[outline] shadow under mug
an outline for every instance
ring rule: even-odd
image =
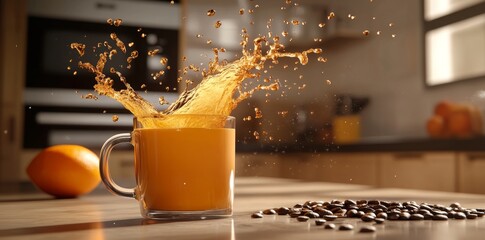
[[[100,155],[100,172],[102,180],[108,190],[117,195],[138,199],[142,216],[149,219],[165,219],[213,217],[232,215],[234,188],[235,142],[235,117],[208,115],[168,115],[163,117],[156,117],[134,118],[133,132],[115,135],[108,139],[102,147]],[[134,147],[134,160],[136,185],[133,189],[121,187],[114,182],[110,175],[108,161],[110,153],[116,145],[121,143],[131,143]],[[169,127],[163,127],[167,122]]]

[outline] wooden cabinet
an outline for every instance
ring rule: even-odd
[[[26,47],[27,11],[27,1],[23,0],[17,1],[1,1],[0,6],[0,130],[0,183],[6,183],[5,185],[12,186],[19,181],[19,177],[18,173],[19,167],[19,161],[22,144],[23,129],[23,90],[24,84]]]
[[[285,155],[281,161],[281,177],[302,179],[306,180],[357,184],[370,185],[377,185],[377,158],[375,154],[357,153],[322,153],[320,154],[303,154]]]
[[[457,181],[459,177],[457,169],[457,154],[453,152],[398,152],[394,153],[298,153],[273,155],[267,154],[238,154],[236,168],[239,176],[267,176],[289,178],[313,181],[317,181],[358,184],[391,188],[402,188],[421,189],[441,191],[457,191]],[[478,169],[472,174],[462,182],[478,181],[476,179],[481,176]],[[483,162],[477,160],[476,154],[472,163],[485,165],[485,153],[483,153]],[[476,186],[480,186],[476,183],[462,183]],[[462,187],[463,191],[471,192],[470,190]]]
[[[320,164],[315,162],[311,154],[299,153],[291,153],[289,154],[282,154],[280,161],[280,177],[287,178],[307,180],[315,180]]]
[[[341,154],[337,153],[335,154],[324,154],[315,159],[322,163],[321,169],[318,175],[317,180],[329,182],[347,183],[369,185],[377,185],[378,175],[377,168],[378,170],[378,159],[376,154],[368,153],[345,153]]]
[[[377,185],[377,181],[378,177],[377,168],[378,163],[376,154],[360,153],[324,153],[320,154],[287,154],[281,157],[281,177],[302,179],[305,180],[330,182],[347,183],[369,185]]]
[[[407,188],[443,191],[456,191],[456,154],[453,152],[438,152],[434,153],[422,152],[404,152],[400,153],[385,153],[379,154],[380,161],[379,170],[379,187]]]
[[[458,178],[458,192],[476,193],[485,194],[485,152],[470,152],[468,153],[459,153],[458,156],[457,172],[459,177]]]
[[[236,176],[254,176],[275,177],[279,177],[280,173],[280,158],[277,154],[257,153],[238,153],[236,155],[235,166]]]

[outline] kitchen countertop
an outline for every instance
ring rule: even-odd
[[[237,152],[241,153],[248,152],[274,152],[283,153],[306,152],[339,152],[343,153],[350,152],[393,152],[400,151],[404,152],[431,151],[450,151],[485,152],[485,137],[480,137],[465,139],[443,139],[421,138],[402,138],[383,137],[379,138],[374,138],[364,139],[360,142],[345,144],[315,143],[302,142],[300,143],[269,143],[265,142],[253,143],[238,143],[236,147]]]
[[[466,208],[485,208],[485,195],[479,195],[413,190],[377,188],[357,185],[316,182],[305,182],[296,180],[268,178],[246,178],[238,177],[236,181],[234,216],[225,218],[187,221],[155,221],[142,219],[139,212],[138,205],[135,200],[111,195],[104,190],[75,199],[53,199],[47,195],[37,194],[6,195],[0,196],[0,239],[178,239],[252,239],[397,239],[482,239],[485,234],[485,218],[481,217],[474,220],[422,221],[387,221],[381,225],[376,225],[377,231],[373,233],[359,233],[360,226],[371,225],[358,219],[336,219],[335,224],[350,223],[356,227],[353,231],[326,230],[321,226],[316,226],[313,221],[299,222],[287,216],[266,216],[260,219],[253,219],[249,216],[253,212],[267,208],[289,206],[309,200],[356,199],[377,199],[393,201],[410,201],[435,203],[448,205],[453,202],[459,202]]]

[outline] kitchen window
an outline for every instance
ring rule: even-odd
[[[427,86],[431,86],[465,80],[476,79],[485,79],[485,0],[424,0],[424,14],[425,68],[425,80]]]

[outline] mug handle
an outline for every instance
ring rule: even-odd
[[[117,195],[125,197],[135,198],[135,188],[128,188],[122,187],[116,184],[111,177],[108,166],[108,159],[111,152],[115,146],[121,143],[131,143],[131,133],[122,133],[113,136],[106,141],[103,145],[101,149],[100,156],[100,163],[99,168],[102,181],[109,191]]]

